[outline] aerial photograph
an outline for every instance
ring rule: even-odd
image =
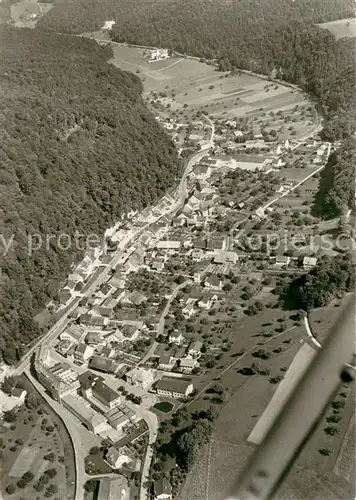
[[[0,500],[356,500],[356,326],[356,191],[356,0],[0,0]]]

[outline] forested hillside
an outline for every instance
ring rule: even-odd
[[[303,19],[318,22],[326,22],[342,17],[349,17],[353,15],[354,2],[349,0],[267,0],[106,0],[57,0],[52,10],[40,23],[41,28],[64,32],[80,33],[100,28],[106,20],[113,19],[117,22],[116,31],[129,41],[144,39],[157,46],[164,46],[166,42],[174,43],[186,52],[209,51],[213,54],[228,49],[234,44],[244,47],[250,46],[252,40],[264,35],[267,29],[273,30],[290,21]]]
[[[176,172],[177,159],[174,145],[161,129],[141,100],[142,87],[138,78],[130,73],[122,72],[105,62],[111,55],[110,50],[99,47],[95,42],[75,37],[47,34],[40,31],[0,27],[1,146],[0,151],[0,232],[1,238],[0,335],[0,353],[7,362],[13,362],[21,353],[21,345],[40,334],[32,318],[56,291],[60,281],[67,275],[70,264],[77,256],[73,248],[69,251],[59,250],[55,243],[28,256],[28,235],[39,233],[44,238],[45,234],[100,233],[123,213],[133,207],[142,207],[153,202],[173,183]],[[4,255],[4,241],[9,241],[13,234],[14,240],[8,253]]]

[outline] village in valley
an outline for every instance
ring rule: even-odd
[[[20,375],[23,370],[49,405],[59,410],[76,446],[86,449],[83,478],[89,479],[120,473],[120,483],[111,497],[98,496],[125,500],[137,498],[172,499],[175,492],[168,480],[154,476],[154,446],[162,431],[161,424],[188,407],[196,410],[217,407],[240,387],[240,377],[265,371],[261,409],[253,399],[249,413],[260,416],[301,345],[308,340],[300,321],[278,308],[273,291],[281,277],[310,271],[323,256],[337,254],[332,244],[325,250],[318,238],[321,223],[310,211],[318,186],[318,176],[338,144],[325,143],[319,138],[320,120],[312,102],[273,79],[258,80],[254,75],[221,73],[198,61],[184,60],[180,63],[207,69],[216,81],[205,84],[213,96],[220,82],[236,88],[235,77],[245,87],[253,81],[251,94],[244,88],[234,94],[229,90],[218,90],[242,108],[236,113],[216,96],[207,107],[197,99],[204,85],[197,77],[194,90],[173,88],[171,82],[159,80],[160,89],[145,88],[145,98],[156,118],[177,145],[181,164],[176,185],[155,205],[139,212],[131,210],[113,227],[107,230],[102,245],[88,250],[81,263],[73,267],[56,300],[47,305],[53,324],[41,345],[33,349],[12,375]],[[142,64],[150,72],[155,64],[160,64],[161,75],[177,60],[166,51],[155,50]],[[267,341],[273,351],[274,365],[246,365],[248,359],[268,359]],[[147,481],[153,477],[153,488],[147,489]],[[288,105],[280,97],[288,91]],[[21,391],[19,404],[24,401],[26,391]],[[247,406],[247,395],[239,394]],[[118,47],[118,51],[135,49]],[[256,96],[256,104],[249,96]]]

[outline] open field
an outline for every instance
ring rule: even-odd
[[[257,445],[261,443],[267,434],[283,406],[311,362],[316,353],[315,348],[311,347],[308,343],[304,343],[294,358],[293,361],[285,375],[285,377],[278,386],[277,389],[264,412],[248,438],[248,441]]]
[[[264,339],[262,331],[271,330],[271,317],[273,313],[277,316],[278,310],[268,309],[255,318],[241,318],[241,331],[235,329],[236,341],[236,349],[247,332],[258,332],[249,339],[265,343],[260,348],[267,351],[270,355],[267,360],[253,357],[251,352],[235,358],[231,347],[232,361],[236,359],[236,364],[220,374],[215,370],[220,382],[232,396],[222,408],[215,425],[215,431],[211,445],[204,450],[192,471],[188,476],[180,495],[180,500],[222,500],[247,461],[255,446],[247,441],[262,414],[267,420],[276,409],[268,406],[274,394],[277,398],[276,405],[279,406],[278,395],[288,389],[282,380],[280,387],[270,382],[271,377],[284,376],[288,367],[293,366],[288,376],[296,376],[312,353],[307,344],[300,348],[299,340],[306,337],[304,330],[299,326],[277,339]],[[352,388],[342,387],[334,401],[340,406],[329,408],[275,498],[279,500],[351,500],[354,477],[353,457],[354,429],[350,421],[354,413],[354,392]],[[342,304],[337,308],[333,305],[327,308],[313,312],[311,324],[324,332],[330,329],[331,319],[342,312]],[[243,375],[238,371],[244,367],[251,367],[253,363],[257,363],[260,370],[269,370],[269,375]],[[329,418],[335,416],[337,432],[333,435],[326,434],[325,429],[331,425]],[[261,438],[269,422],[260,421],[255,433]],[[209,400],[208,395],[201,396],[192,406],[199,408]],[[329,456],[324,456],[319,453],[320,448],[329,450]],[[250,323],[264,318],[264,326]],[[286,326],[292,323],[284,317]],[[243,345],[247,346],[247,337]]]
[[[350,18],[348,19],[343,19],[330,22],[321,24],[318,25],[322,28],[327,29],[338,39],[345,37],[356,37],[356,18]]]
[[[139,49],[120,46],[113,46],[114,57],[110,62],[119,68],[137,73],[144,82],[144,95],[150,99],[154,93],[160,94],[159,99],[164,106],[168,106],[172,112],[182,110],[189,116],[199,110],[206,109],[211,117],[246,118],[256,126],[263,126],[268,130],[284,127],[279,138],[286,138],[292,136],[288,126],[294,125],[295,131],[295,136],[309,132],[313,128],[315,121],[315,115],[312,110],[306,111],[310,104],[306,96],[296,90],[243,73],[234,75],[219,72],[212,66],[192,59],[174,58],[148,63],[145,59],[143,49]],[[290,119],[293,110],[293,123],[287,123]],[[281,112],[277,117],[276,112]]]

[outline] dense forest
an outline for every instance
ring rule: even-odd
[[[355,285],[355,267],[350,254],[340,255],[333,258],[325,257],[319,261],[316,267],[309,272],[303,275],[291,280],[287,278],[282,280],[276,287],[275,292],[279,297],[280,302],[286,309],[302,309],[309,312],[314,308],[326,306],[332,299],[341,297],[347,292],[353,292]]]
[[[319,188],[316,194],[314,206],[312,208],[312,215],[327,219],[331,219],[345,214],[355,206],[355,176],[356,154],[356,141],[354,137],[351,137],[344,141],[341,147],[332,154],[326,167],[320,174]]]
[[[28,236],[39,233],[45,239],[45,234],[103,233],[104,229],[130,208],[140,208],[152,203],[173,183],[177,168],[177,158],[174,145],[145,106],[141,98],[142,84],[136,76],[119,70],[105,61],[112,56],[110,50],[98,46],[95,42],[81,38],[45,33],[37,30],[17,29],[1,26],[0,31],[1,102],[0,195],[0,263],[1,267],[0,308],[0,353],[7,363],[15,362],[22,352],[22,346],[36,337],[39,332],[33,317],[57,291],[61,280],[67,275],[70,264],[79,256],[73,248],[69,251],[61,250],[54,243],[28,255]],[[14,237],[8,253],[3,247]]]

